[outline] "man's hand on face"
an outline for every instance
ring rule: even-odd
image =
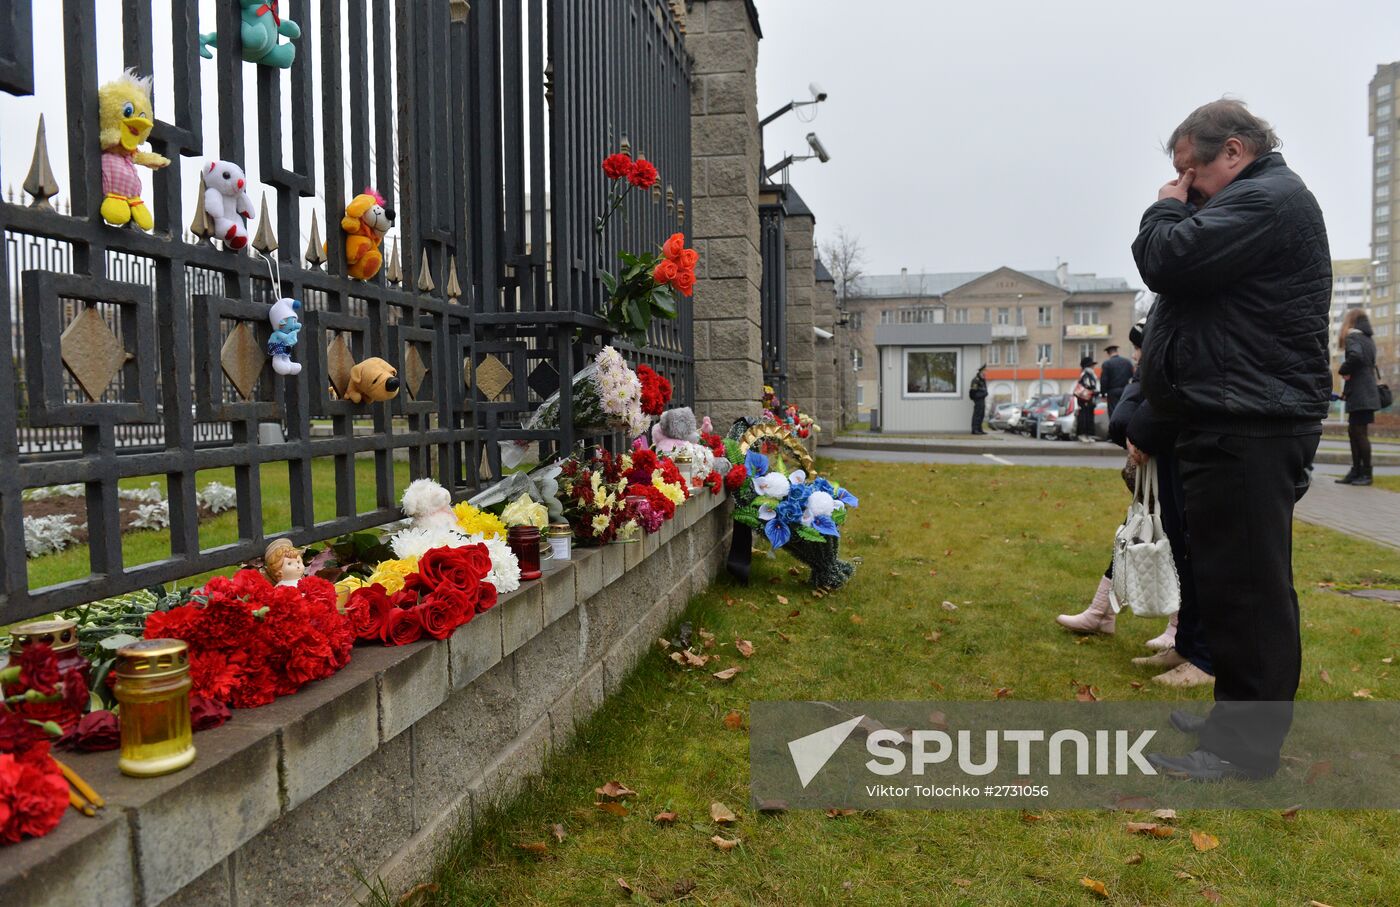
[[[1188,194],[1195,177],[1195,168],[1188,168],[1181,176],[1163,185],[1159,191],[1158,201],[1173,198],[1185,204],[1188,200]]]

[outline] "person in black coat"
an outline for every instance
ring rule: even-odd
[[[1369,318],[1363,309],[1350,309],[1344,317],[1339,334],[1339,346],[1344,351],[1345,359],[1338,370],[1344,381],[1343,399],[1348,413],[1348,429],[1352,458],[1352,468],[1337,483],[1368,486],[1372,484],[1371,445],[1368,434],[1368,427],[1374,420],[1374,412],[1381,408],[1376,360],[1376,347]]]
[[[1199,107],[1180,124],[1167,142],[1178,177],[1165,184],[1144,214],[1132,249],[1146,287],[1159,294],[1149,318],[1141,364],[1142,393],[1156,411],[1181,425],[1174,449],[1181,471],[1190,566],[1215,675],[1215,705],[1207,719],[1186,715],[1177,727],[1198,733],[1197,748],[1184,758],[1151,753],[1148,760],[1172,777],[1199,780],[1264,778],[1276,773],[1301,672],[1300,622],[1291,561],[1294,504],[1308,486],[1333,383],[1326,351],[1332,279],[1326,226],[1317,200],[1277,151],[1278,136],[1238,100],[1219,100]]]
[[[987,382],[985,376],[986,365],[983,363],[970,383],[969,398],[974,402],[971,434],[976,435],[987,434],[982,428],[985,416],[985,402],[988,395]]]
[[[1095,363],[1092,357],[1086,356],[1080,360],[1081,373],[1074,390],[1076,402],[1076,438],[1085,442],[1094,442],[1094,415],[1095,403],[1099,390],[1098,379],[1093,370]]]
[[[1111,420],[1115,410],[1128,386],[1133,379],[1135,371],[1134,365],[1126,358],[1118,354],[1118,346],[1110,345],[1104,349],[1108,356],[1101,365],[1100,372],[1101,379],[1100,384],[1102,393],[1106,396],[1108,415]]]

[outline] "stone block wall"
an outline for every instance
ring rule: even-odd
[[[753,5],[745,0],[694,0],[685,16],[686,44],[692,55],[692,145],[693,243],[701,257],[693,299],[695,356],[696,412],[710,414],[717,428],[727,427],[736,417],[757,415],[762,384],[758,186],[760,135],[758,126],[756,73],[759,33]]]
[[[842,393],[840,363],[840,331],[834,282],[824,269],[818,272],[813,291],[813,323],[833,336],[829,339],[818,338],[815,342],[815,375],[816,393],[813,402],[813,413],[823,430],[818,437],[823,444],[831,444],[840,430]]]
[[[816,359],[813,313],[815,282],[813,241],[815,219],[789,186],[787,191],[788,213],[785,223],[787,304],[786,311],[788,396],[805,411],[814,414],[817,406]],[[815,438],[809,445],[815,446]]]
[[[4,848],[0,868],[0,903],[8,907],[153,907],[354,904],[363,895],[353,873],[383,877],[390,891],[404,891],[428,874],[439,842],[489,804],[509,798],[610,694],[684,607],[722,569],[730,525],[725,499],[705,494],[686,503],[660,533],[629,544],[577,550],[575,560],[557,565],[445,639],[394,648],[361,645],[343,671],[263,708],[235,712],[229,724],[194,736],[198,755],[192,767],[161,778],[138,780],[119,775],[114,752],[64,756],[109,802],[97,819],[69,813],[52,835]]]

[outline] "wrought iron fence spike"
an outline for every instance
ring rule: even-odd
[[[33,156],[31,166],[22,187],[33,199],[29,207],[43,209],[52,209],[49,199],[58,193],[59,188],[52,170],[47,149],[45,120],[42,112],[38,119]],[[11,203],[14,194],[11,186]]]
[[[400,256],[398,240],[394,239],[394,245],[389,260],[389,266],[386,275],[388,281],[395,284],[401,284],[403,281],[403,275]]]
[[[422,250],[422,258],[417,283],[417,287],[420,292],[430,293],[435,290],[436,286],[432,278],[430,266],[426,248]]]
[[[446,291],[448,298],[455,301],[462,295],[462,291],[458,278],[455,258],[454,254],[450,259],[449,264]]]
[[[269,255],[279,247],[270,218],[266,191],[262,195],[260,211],[258,217],[260,222],[253,240],[253,247],[265,255]]]
[[[304,257],[311,268],[317,268],[327,260],[323,241],[320,236],[318,214],[313,207],[312,218],[307,247]]]

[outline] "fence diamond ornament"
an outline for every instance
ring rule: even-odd
[[[343,398],[350,380],[350,373],[355,364],[355,359],[342,334],[338,334],[327,344],[327,375],[338,396]]]
[[[403,364],[400,375],[410,396],[417,400],[419,396],[419,391],[428,371],[418,350],[416,344],[409,343],[403,359]]]
[[[496,400],[511,383],[512,377],[511,370],[496,357],[488,354],[477,367],[474,376],[476,385],[489,402]]]
[[[256,337],[251,325],[247,322],[239,322],[230,332],[221,349],[220,362],[224,372],[245,401],[254,399],[254,393],[266,356]]]
[[[64,364],[83,390],[92,401],[98,401],[124,365],[131,357],[95,308],[85,308],[62,333],[60,342],[61,354]]]

